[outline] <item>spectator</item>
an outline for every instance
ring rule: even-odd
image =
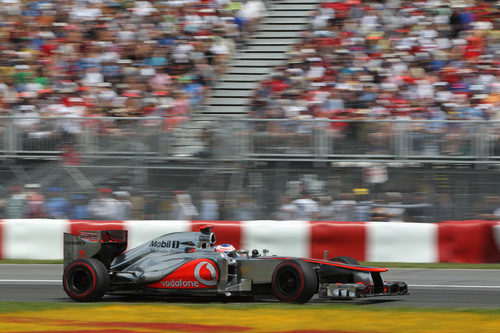
[[[335,210],[332,202],[332,198],[328,196],[324,196],[319,198],[319,203],[317,220],[322,221],[333,221],[335,218]]]
[[[132,204],[130,201],[130,195],[128,191],[121,190],[123,191],[117,191],[113,192],[114,195],[117,201],[116,206],[117,206],[116,219],[119,220],[128,220],[131,218],[132,214]]]
[[[175,196],[175,202],[173,206],[172,213],[172,218],[175,220],[190,220],[194,219],[198,217],[198,210],[194,205],[191,200],[191,196],[187,193],[182,192],[182,193],[177,192]]]
[[[67,199],[62,195],[62,188],[58,187],[50,187],[46,189],[47,197],[48,197],[45,203],[45,207],[46,215],[49,218],[58,219],[67,218],[69,213],[69,203]]]
[[[79,220],[84,220],[92,218],[88,210],[88,198],[84,195],[79,194],[75,194],[71,196],[71,201],[69,213],[69,217],[70,219]]]
[[[356,203],[354,207],[354,221],[359,221],[363,222],[367,221],[371,221],[371,213],[374,202],[369,199],[369,190],[366,188],[356,188],[352,190],[355,198]]]
[[[98,196],[90,201],[88,205],[88,210],[91,215],[93,219],[100,220],[117,220],[118,203],[116,199],[112,197],[113,190],[109,188],[100,188],[98,191]]]
[[[232,208],[232,215],[234,220],[241,221],[247,221],[254,220],[258,218],[259,208],[255,201],[251,197],[251,196],[245,193],[241,193],[238,197],[237,201]]]
[[[375,204],[373,209],[372,214],[376,211],[377,219],[378,221],[397,222],[403,222],[405,213],[405,206],[403,205],[401,193],[397,192],[388,192],[384,194],[384,204]]]
[[[344,221],[348,222],[355,221],[354,209],[356,202],[354,199],[354,194],[346,192],[339,195],[339,199],[332,202],[334,213],[335,219],[338,221]]]
[[[44,206],[46,202],[44,196],[40,192],[41,187],[40,184],[27,184],[23,187],[25,188],[26,202],[26,206],[24,214],[24,217],[31,218],[42,218],[47,217],[46,210]]]
[[[152,220],[158,218],[159,214],[159,201],[156,195],[152,193],[148,193],[144,195],[143,214],[144,219],[148,220]]]
[[[285,195],[286,196],[281,196],[279,199],[279,204],[277,212],[275,214],[275,219],[285,221],[290,220],[296,220],[297,218],[297,207],[292,201],[290,197]]]
[[[487,195],[473,207],[473,218],[483,220],[494,220],[498,219],[498,209],[500,205],[500,197],[496,195]]]
[[[26,207],[26,195],[23,191],[22,186],[11,186],[9,189],[11,194],[7,200],[6,205],[6,219],[18,219],[23,218],[25,213]]]
[[[437,193],[436,208],[436,217],[437,221],[442,221],[453,220],[454,218],[454,205],[452,201],[451,197],[449,193]]]
[[[408,205],[405,211],[405,221],[414,222],[427,223],[431,221],[433,205],[428,202],[428,197],[426,193],[422,192],[417,192],[412,195],[412,204]]]
[[[319,211],[319,207],[317,201],[313,200],[311,194],[304,190],[301,193],[301,197],[292,202],[297,206],[297,213],[298,219],[305,220],[316,220],[318,216]]]
[[[206,191],[202,191],[202,198],[200,210],[200,220],[204,220],[211,221],[219,219],[219,209],[215,194],[212,192]]]

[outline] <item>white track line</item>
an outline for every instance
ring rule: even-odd
[[[412,284],[408,284],[409,288],[415,287],[418,288],[475,288],[494,289],[500,289],[500,285],[449,285],[426,285]]]
[[[500,285],[441,285],[435,284],[431,285],[413,284],[409,284],[409,289],[414,288],[467,288],[490,289],[500,289]],[[24,284],[28,283],[39,284],[57,284],[62,283],[62,280],[36,280],[32,279],[28,280],[28,279],[24,280],[12,279],[0,279],[0,283],[11,284]]]
[[[60,283],[63,281],[61,280],[29,280],[9,279],[0,279],[0,283],[12,283],[19,284],[28,283],[43,284],[47,284]]]

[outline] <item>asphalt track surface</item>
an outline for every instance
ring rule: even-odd
[[[428,269],[390,269],[389,272],[383,273],[383,279],[388,280],[399,280],[408,282],[411,295],[405,296],[365,298],[352,301],[330,301],[330,303],[341,304],[354,304],[365,307],[412,307],[435,308],[500,308],[500,270]],[[62,265],[39,264],[0,264],[0,301],[30,301],[53,302],[73,302],[66,295],[61,285]],[[104,296],[103,302],[152,302],[201,303],[208,302],[204,299],[188,299],[144,298],[134,298],[118,296]],[[313,298],[313,303],[318,301]]]

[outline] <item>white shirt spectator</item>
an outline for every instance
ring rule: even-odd
[[[35,129],[40,122],[40,117],[39,113],[35,110],[35,106],[31,105],[20,105],[19,112],[14,115],[19,118],[14,119],[14,124],[19,127],[25,130]]]
[[[177,202],[174,205],[174,211],[173,209],[174,214],[173,218],[177,220],[185,220],[192,219],[198,216],[198,211],[191,201],[191,196],[188,194],[177,194],[176,197]]]
[[[88,207],[89,211],[95,219],[102,220],[118,220],[118,215],[119,205],[118,201],[113,198],[109,198],[99,198],[90,200]]]
[[[312,199],[308,198],[301,198],[293,201],[293,203],[297,208],[297,214],[299,219],[306,220],[310,220],[316,217],[319,212],[319,206],[317,202]]]
[[[132,11],[134,15],[141,16],[146,16],[150,15],[154,12],[158,11],[150,2],[146,1],[135,1],[135,5]]]
[[[101,83],[104,82],[104,78],[102,74],[95,70],[93,71],[89,71],[87,72],[82,80],[82,84],[85,86],[96,86]]]
[[[248,20],[254,20],[259,19],[263,17],[267,14],[267,10],[263,2],[259,0],[247,0],[242,6],[238,13],[239,15],[240,16]]]

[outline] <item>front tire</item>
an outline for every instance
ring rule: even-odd
[[[64,270],[63,281],[63,287],[68,296],[77,301],[88,302],[97,301],[101,299],[109,287],[109,273],[103,263],[96,259],[90,258],[72,261]]]
[[[294,260],[289,260],[283,262],[276,267],[273,273],[272,280],[272,289],[274,294],[280,301],[300,304],[308,302],[316,292],[318,288],[318,277],[311,265],[302,261]]]
[[[329,260],[329,261],[333,261],[347,264],[351,265],[358,266],[360,265],[358,261],[355,259],[351,257],[347,256],[338,256],[340,257],[335,257]]]

